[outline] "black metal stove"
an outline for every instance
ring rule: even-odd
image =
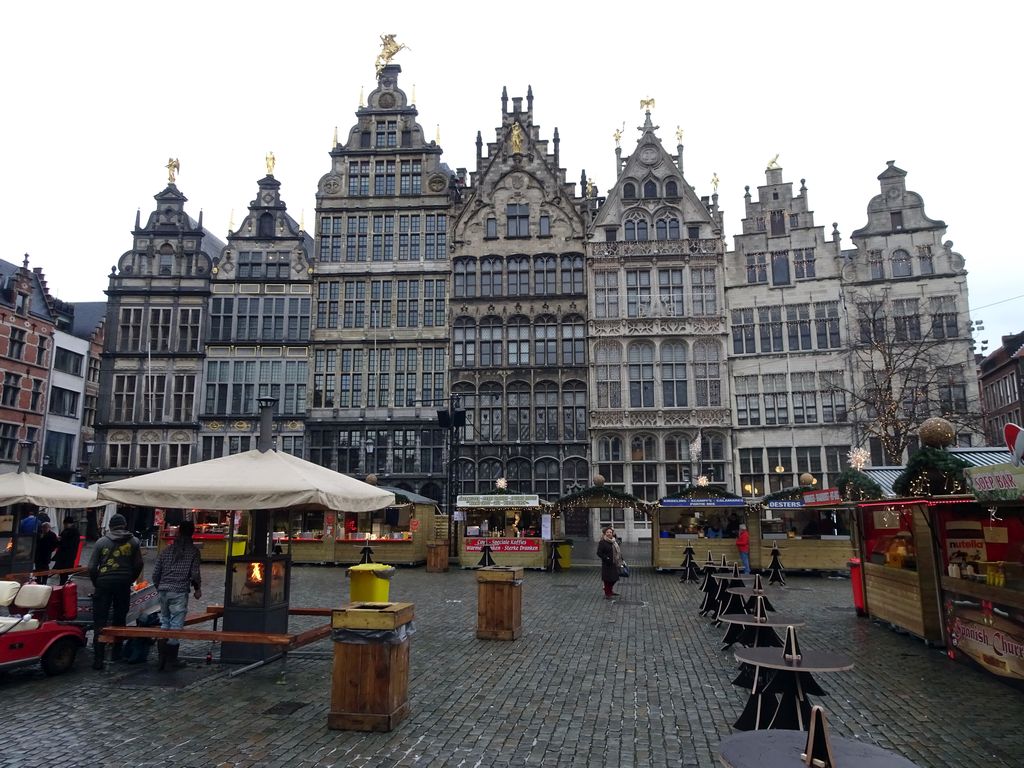
[[[289,555],[268,555],[248,554],[228,558],[223,621],[223,630],[229,631],[287,634],[291,567]],[[250,663],[267,660],[281,652],[273,646],[254,643],[223,643],[221,647],[221,662]]]

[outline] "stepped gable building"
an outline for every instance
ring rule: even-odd
[[[122,255],[110,273],[103,353],[101,362],[95,450],[93,456],[94,478],[98,483],[196,461],[192,448],[199,442],[198,399],[202,392],[206,311],[214,255],[221,253],[225,244],[203,229],[201,212],[197,223],[185,213],[186,197],[178,190],[171,172],[167,188],[155,195],[156,207],[143,227],[137,213],[131,250]]]
[[[204,383],[200,411],[200,459],[205,460],[256,448],[258,433],[258,397],[276,398],[274,416],[276,448],[303,458],[307,413],[312,301],[312,262],[313,240],[288,213],[280,194],[280,182],[274,178],[274,155],[267,154],[267,175],[258,182],[257,195],[237,229],[228,233],[227,244],[218,255],[211,271],[208,332],[205,339]]]
[[[0,394],[0,464],[18,465],[20,457],[19,443],[30,442],[28,461],[30,467],[43,468],[45,457],[40,443],[45,418],[54,332],[58,322],[58,313],[48,292],[40,269],[29,270],[29,257],[26,253],[22,266],[0,260],[0,375],[3,379]]]
[[[673,155],[663,147],[647,109],[635,150],[625,158],[616,146],[617,181],[595,219],[588,244],[589,322],[592,456],[607,485],[651,501],[675,494],[702,475],[711,484],[726,487],[730,474],[729,428],[731,421],[726,371],[722,217],[717,194],[700,198],[684,177],[682,144]],[[632,520],[622,520],[622,511],[602,510],[600,524],[626,525],[626,537],[650,535],[645,516],[637,512]]]
[[[587,307],[584,254],[586,226],[583,204],[559,164],[559,135],[556,127],[551,140],[543,139],[535,121],[532,89],[511,101],[503,88],[501,118],[494,141],[486,143],[477,135],[476,168],[452,226],[451,387],[466,410],[467,424],[462,433],[464,445],[458,465],[461,493],[491,492],[498,478],[506,478],[510,492],[535,493],[550,501],[571,490],[589,486],[587,419],[587,356],[585,330]],[[573,534],[573,521],[567,521],[568,533]]]
[[[801,474],[812,473],[819,487],[828,487],[846,465],[852,437],[847,390],[850,384],[847,325],[842,303],[841,273],[844,264],[836,233],[827,241],[822,227],[815,224],[804,179],[795,196],[792,181],[784,181],[782,169],[773,161],[765,171],[766,183],[758,187],[756,200],[746,188],[742,233],[735,237],[735,249],[726,255],[726,298],[730,320],[729,371],[733,392],[733,443],[735,454],[733,489],[745,497],[758,497],[797,485]]]
[[[964,258],[952,249],[952,241],[943,241],[947,224],[926,217],[922,196],[905,188],[906,172],[890,161],[878,178],[881,192],[868,202],[868,224],[852,233],[853,251],[844,251],[843,286],[853,346],[851,358],[853,402],[850,410],[856,427],[855,442],[870,447],[872,465],[901,464],[906,454],[917,449],[916,428],[902,444],[878,417],[878,412],[895,411],[914,428],[929,416],[944,416],[957,426],[959,445],[977,444],[982,430],[980,404],[970,328],[967,277]],[[864,398],[865,393],[881,392],[877,398]]]
[[[380,68],[376,87],[356,113],[357,121],[344,140],[331,149],[331,168],[318,183],[314,289],[315,308],[311,348],[312,404],[308,426],[310,460],[353,476],[377,475],[386,484],[441,500],[446,473],[443,454],[445,437],[437,422],[436,411],[447,407],[447,286],[449,275],[448,217],[453,198],[458,196],[458,179],[441,161],[442,150],[436,141],[428,141],[417,119],[418,111],[398,84],[401,66],[388,64]]]

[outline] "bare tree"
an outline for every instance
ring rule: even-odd
[[[935,415],[945,417],[960,431],[980,433],[982,423],[976,387],[969,384],[973,371],[970,367],[969,349],[957,326],[957,313],[940,300],[930,299],[927,307],[919,306],[923,300],[917,297],[899,298],[848,294],[849,340],[849,370],[851,381],[833,384],[847,394],[850,401],[850,415],[862,443],[874,438],[879,439],[886,464],[901,465],[905,451],[916,441],[917,429],[924,420]]]

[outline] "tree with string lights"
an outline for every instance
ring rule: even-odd
[[[880,301],[877,296],[847,296],[852,318],[849,353],[853,382],[831,382],[833,388],[843,392],[849,400],[850,416],[863,443],[875,438],[879,441],[886,465],[901,465],[908,448],[917,442],[919,425],[930,417],[940,416],[952,423],[957,432],[981,433],[982,423],[977,391],[968,378],[973,372],[968,339],[950,335],[950,328],[933,317],[927,329],[920,314],[911,314],[902,299],[891,299],[886,293]]]

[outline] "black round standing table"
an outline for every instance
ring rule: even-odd
[[[735,652],[737,662],[754,666],[754,679],[750,696],[742,714],[734,727],[740,730],[755,730],[774,729],[803,731],[808,727],[811,705],[807,695],[821,695],[825,693],[810,674],[851,670],[854,662],[847,656],[827,651],[805,651],[794,657],[787,657],[784,650],[776,648],[747,648]]]

